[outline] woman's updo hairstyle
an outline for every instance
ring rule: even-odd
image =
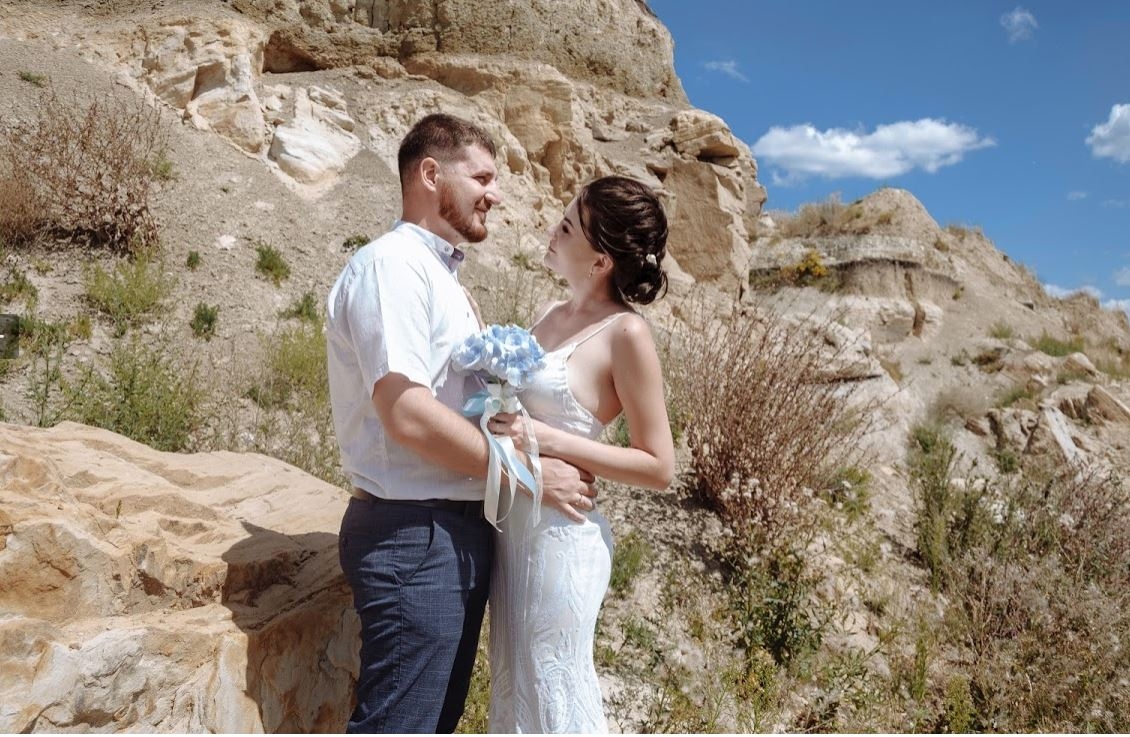
[[[667,276],[660,266],[665,255],[668,230],[667,219],[659,200],[651,189],[637,180],[618,176],[609,176],[592,181],[583,188],[578,197],[578,213],[582,232],[595,249],[609,256],[613,262],[613,283],[622,301],[646,305],[667,292]]]

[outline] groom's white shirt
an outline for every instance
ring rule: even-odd
[[[345,472],[355,486],[381,498],[482,500],[484,487],[480,479],[458,475],[424,459],[388,438],[371,399],[375,383],[391,372],[429,388],[438,400],[458,413],[473,382],[448,367],[452,351],[480,327],[457,276],[458,256],[450,243],[417,225],[398,220],[389,232],[360,249],[347,264],[331,290],[327,302],[327,356],[332,410]]]

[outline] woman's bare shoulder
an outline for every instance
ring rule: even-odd
[[[612,330],[612,344],[613,350],[624,349],[633,350],[645,346],[651,346],[654,351],[654,340],[649,323],[638,313],[634,311],[628,311],[618,318]]]

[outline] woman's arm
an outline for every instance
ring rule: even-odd
[[[628,426],[631,448],[621,448],[552,428],[534,420],[533,427],[542,454],[562,459],[597,476],[613,481],[647,488],[662,489],[669,485],[674,474],[674,448],[663,393],[662,376],[658,357],[649,328],[643,320],[629,318],[612,327],[612,380]],[[520,416],[504,415],[496,428],[510,435],[518,444],[524,440]]]

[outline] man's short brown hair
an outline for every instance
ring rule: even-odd
[[[442,113],[435,113],[427,116],[418,121],[403,139],[398,152],[398,168],[402,188],[405,183],[407,173],[421,160],[428,157],[441,161],[446,161],[455,157],[464,147],[473,145],[478,146],[489,152],[492,157],[496,156],[496,148],[492,137],[479,127],[454,116]]]

